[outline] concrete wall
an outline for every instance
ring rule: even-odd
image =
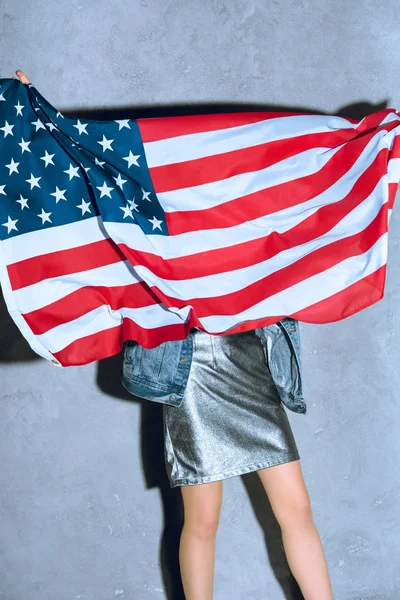
[[[294,107],[345,113],[359,117],[382,106],[400,107],[400,15],[398,1],[304,0],[205,0],[201,2],[178,0],[97,1],[91,0],[0,0],[0,77],[12,77],[16,68],[23,68],[42,94],[55,106],[67,113],[108,116],[110,108],[121,109],[123,114],[154,114],[150,108],[203,103]],[[59,369],[34,356],[2,306],[0,358],[1,378],[0,459],[0,600],[149,600],[181,598],[177,552],[182,511],[179,489],[170,490],[164,469],[160,405],[127,396],[119,382],[122,355],[80,368]],[[307,416],[289,414],[300,452],[315,518],[328,559],[336,600],[398,600],[400,596],[400,480],[399,461],[400,389],[399,349],[400,313],[400,215],[396,205],[390,223],[389,256],[385,299],[343,322],[321,325],[301,324]],[[256,474],[226,480],[216,559],[215,599],[284,600],[300,597],[283,554],[280,533]]]

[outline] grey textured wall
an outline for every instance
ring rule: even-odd
[[[112,0],[0,0],[0,77],[11,77],[21,67],[53,106],[76,115],[119,107],[127,116],[131,108],[197,103],[243,103],[287,106],[337,112],[347,105],[347,113],[358,115],[386,105],[400,108],[400,12],[397,0],[378,3],[371,0],[205,0],[201,2],[178,0]],[[122,355],[81,368],[59,369],[32,354],[2,306],[0,357],[1,378],[0,459],[0,598],[6,600],[151,600],[180,598],[177,548],[182,512],[179,490],[170,490],[164,470],[160,405],[129,397],[118,382]],[[398,600],[400,596],[400,472],[399,468],[400,382],[400,291],[399,207],[395,206],[390,224],[388,274],[383,301],[342,322],[323,325],[301,324],[305,398],[309,408],[307,416],[289,414],[301,455],[303,469],[331,573],[336,600]],[[217,546],[215,600],[288,600],[298,597],[283,554],[280,533],[255,473],[225,481],[224,501]]]

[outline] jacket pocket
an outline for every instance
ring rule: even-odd
[[[154,348],[148,349],[144,348],[135,341],[128,341],[125,346],[123,366],[123,378],[128,382],[134,385],[146,386],[148,390],[159,390],[172,393],[179,391],[186,382],[188,370],[191,364],[181,357],[182,350],[182,346],[187,341],[171,341],[163,343]]]
[[[151,349],[144,348],[135,341],[129,340],[125,344],[123,367],[124,376],[129,379],[135,378],[154,381],[160,378],[165,350],[165,343]]]

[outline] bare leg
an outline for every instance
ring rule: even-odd
[[[214,570],[216,538],[218,527],[223,494],[223,480],[202,484],[181,486],[184,508],[184,524],[180,539],[179,558],[182,581],[186,600],[212,600],[213,596]]]
[[[281,528],[283,542],[287,559],[291,570],[301,590],[305,600],[333,600],[333,593],[325,557],[321,541],[313,519],[308,492],[303,477],[300,460],[296,460],[257,471],[269,499],[276,518]]]

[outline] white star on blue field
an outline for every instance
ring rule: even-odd
[[[66,117],[49,104],[33,85],[25,85],[15,79],[0,79],[0,239],[5,239],[29,232],[80,221],[99,215],[106,222],[129,222],[138,224],[146,235],[153,233],[168,235],[164,212],[155,194],[145,157],[144,150],[137,122],[130,119],[107,121],[88,120]]]

